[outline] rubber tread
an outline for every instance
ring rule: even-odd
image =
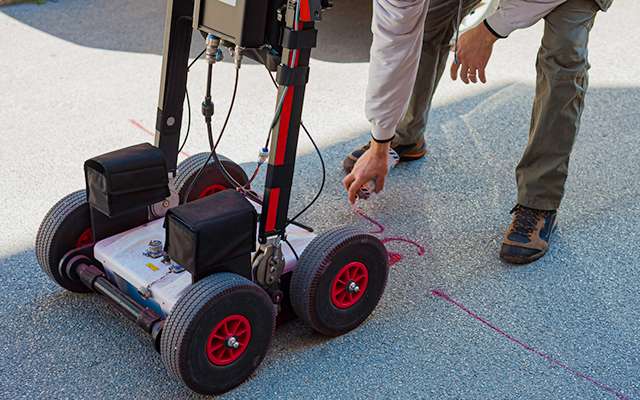
[[[329,336],[337,336],[347,332],[337,331],[329,328],[320,323],[314,315],[315,305],[314,301],[320,278],[331,264],[333,255],[349,244],[364,239],[369,240],[373,238],[379,244],[381,253],[387,261],[386,248],[376,237],[352,227],[336,227],[318,236],[306,247],[301,256],[297,266],[292,275],[290,287],[290,298],[295,314],[313,329],[322,334]],[[379,302],[386,286],[388,274],[385,274],[382,290],[376,294],[375,305]],[[367,315],[355,324],[354,328],[367,319]]]
[[[162,360],[171,375],[185,382],[185,378],[182,374],[181,362],[187,362],[187,360],[181,360],[180,345],[194,330],[193,320],[197,318],[200,310],[210,302],[229,294],[238,289],[248,289],[255,292],[257,296],[263,297],[264,301],[271,304],[271,300],[265,292],[253,282],[239,275],[231,273],[217,273],[205,278],[188,288],[175,305],[166,321],[161,337],[160,351]],[[271,339],[275,331],[275,308],[271,316],[272,324]],[[246,379],[251,374],[247,374]]]
[[[187,158],[180,163],[177,168],[176,173],[175,187],[177,192],[180,193],[184,190],[186,190],[191,180],[198,172],[202,167],[209,156],[209,152],[201,152],[193,155]],[[220,161],[223,162],[235,163],[230,159],[222,155],[218,154]],[[248,178],[243,170],[243,181],[238,182],[242,184],[247,183]],[[208,164],[212,166],[215,161],[211,159]],[[181,198],[180,200],[181,204],[183,202]]]
[[[87,204],[86,190],[82,189],[72,193],[64,197],[55,204],[48,212],[43,219],[37,233],[35,243],[35,251],[37,260],[42,270],[55,282],[62,287],[70,291],[80,293],[86,293],[91,291],[81,283],[70,284],[59,279],[57,263],[52,262],[50,252],[53,244],[56,239],[56,235],[67,217],[78,208]]]

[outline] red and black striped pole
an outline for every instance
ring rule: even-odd
[[[287,4],[285,16],[285,27],[282,39],[282,61],[278,68],[277,76],[278,90],[278,99],[284,96],[279,117],[276,121],[270,145],[271,150],[266,178],[263,207],[260,219],[259,236],[260,243],[265,243],[268,237],[283,234],[285,229],[292,185],[305,89],[308,78],[310,53],[316,42],[317,31],[314,26],[314,20],[319,19],[321,8],[320,1],[308,0],[300,0],[299,11],[297,2],[290,0]]]

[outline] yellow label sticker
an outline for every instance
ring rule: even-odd
[[[160,269],[152,263],[147,263],[146,266],[153,271],[157,271]]]

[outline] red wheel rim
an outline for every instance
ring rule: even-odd
[[[228,188],[223,185],[219,184],[215,184],[208,186],[202,190],[198,196],[198,198],[202,198],[210,195],[227,189]]]
[[[76,242],[75,248],[77,248],[85,246],[89,244],[93,243],[92,230],[91,228],[86,228],[80,235],[77,239]]]
[[[242,315],[234,314],[225,318],[216,325],[211,332],[208,338],[206,348],[206,353],[209,361],[215,365],[222,366],[229,365],[239,358],[246,350],[251,338],[251,326],[249,320]]]
[[[341,268],[333,280],[331,288],[331,299],[334,306],[341,309],[346,309],[351,307],[361,299],[365,292],[368,285],[368,271],[365,265],[359,262],[351,262]]]

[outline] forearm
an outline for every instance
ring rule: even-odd
[[[531,26],[544,17],[555,8],[567,0],[502,0],[499,7],[495,13],[486,19],[488,26],[498,35],[502,37],[506,37],[515,30],[525,28]]]
[[[424,31],[425,16],[428,9],[429,0],[374,0],[373,7],[372,29],[373,39],[370,55],[369,76],[366,94],[365,113],[370,122],[373,137],[378,140],[389,140],[394,136],[396,127],[400,120],[408,102],[416,77]]]

